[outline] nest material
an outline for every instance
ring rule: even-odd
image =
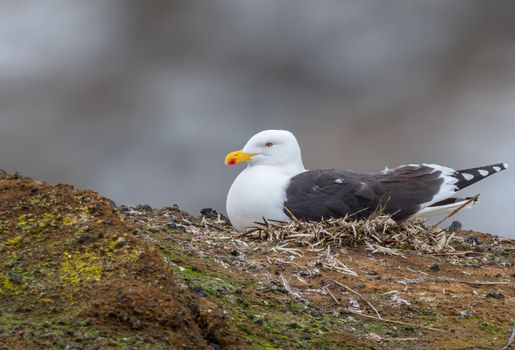
[[[315,249],[324,249],[329,246],[346,247],[364,247],[374,253],[382,253],[396,255],[402,255],[401,250],[414,250],[426,253],[435,253],[445,251],[455,251],[452,246],[454,233],[448,232],[435,225],[429,226],[420,221],[415,220],[402,222],[397,222],[388,215],[378,214],[366,219],[354,219],[350,217],[324,220],[320,222],[309,222],[293,219],[291,223],[287,223],[269,220],[259,224],[254,228],[238,236],[238,238],[244,237],[277,242],[282,250],[295,246],[305,246]],[[232,230],[228,224],[221,226],[219,219],[215,224],[211,224],[209,219],[204,219],[205,228],[209,230]]]
[[[329,245],[336,246],[345,246],[356,247],[363,246],[374,252],[393,253],[391,249],[410,249],[428,253],[440,252],[444,250],[453,250],[451,243],[454,235],[436,226],[428,226],[420,221],[408,221],[399,223],[395,221],[388,215],[376,215],[366,219],[358,219],[346,218],[330,219],[319,222],[305,222],[294,219],[291,223],[265,222],[262,228],[256,230],[259,236],[273,241],[278,241],[315,248]]]

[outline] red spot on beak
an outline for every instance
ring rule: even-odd
[[[236,163],[236,159],[232,158],[231,160],[230,158],[229,165],[235,165]]]

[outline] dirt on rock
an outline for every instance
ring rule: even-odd
[[[423,252],[397,241],[397,249],[369,249],[364,245],[348,245],[335,240],[305,245],[261,234],[243,235],[231,230],[225,218],[210,209],[195,217],[175,207],[156,209],[144,205],[133,208],[119,206],[93,192],[77,190],[67,185],[55,186],[0,172],[0,349],[415,349],[500,349],[507,345],[514,326],[515,241],[477,232],[457,231],[444,237],[446,250]]]
[[[211,349],[223,343],[228,349],[235,344],[236,333],[218,312],[208,313],[203,301],[191,294],[186,286],[175,277],[154,246],[138,235],[138,229],[115,208],[112,202],[91,191],[79,191],[68,185],[53,186],[0,172],[0,349],[103,349],[107,348],[198,349]],[[225,334],[223,339],[216,339],[217,334]]]

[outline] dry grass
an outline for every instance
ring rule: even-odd
[[[357,248],[362,247],[374,253],[379,253],[402,256],[402,250],[414,250],[426,253],[454,252],[453,243],[454,234],[446,231],[437,226],[429,226],[420,221],[408,221],[399,223],[393,220],[389,215],[378,214],[366,219],[354,219],[350,217],[326,220],[319,222],[307,222],[295,219],[289,223],[266,220],[261,223],[257,223],[255,227],[244,233],[236,234],[236,238],[244,238],[277,242],[276,251],[289,252],[293,254],[298,254],[298,247],[303,246],[315,250],[326,251],[326,255],[330,255],[330,247],[348,247]],[[230,225],[219,218],[215,220],[204,218],[203,225],[206,230],[235,235],[234,231]]]

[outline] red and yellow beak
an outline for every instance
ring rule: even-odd
[[[249,161],[256,154],[249,153],[245,153],[241,150],[237,151],[235,151],[228,154],[225,158],[225,165],[235,165],[240,163]]]

